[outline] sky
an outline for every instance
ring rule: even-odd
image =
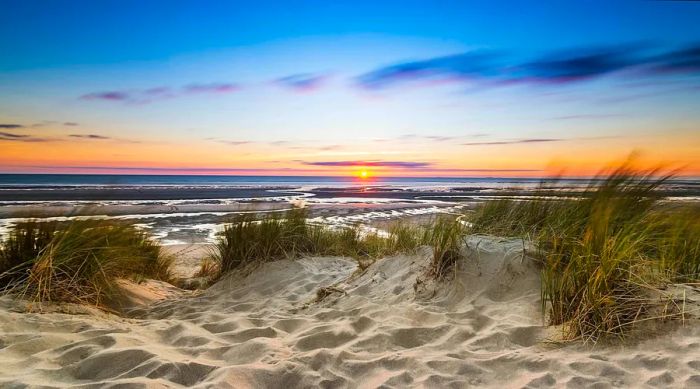
[[[363,170],[374,176],[589,176],[634,154],[636,163],[645,168],[660,165],[677,169],[682,176],[700,175],[700,2],[684,1],[495,1],[287,1],[102,1],[0,0],[0,173],[66,173],[286,175],[357,175]]]

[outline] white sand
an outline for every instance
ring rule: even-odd
[[[133,320],[110,316],[22,313],[13,311],[8,300],[0,300],[0,387],[24,386],[73,387],[137,386],[146,387],[262,387],[285,388],[310,387],[539,387],[558,386],[579,387],[700,386],[700,322],[689,318],[683,328],[676,324],[665,329],[666,333],[649,340],[631,343],[625,346],[591,348],[580,344],[556,345],[544,342],[553,330],[542,326],[539,296],[540,282],[537,270],[530,259],[522,255],[522,242],[471,238],[469,258],[461,264],[453,280],[442,284],[415,282],[428,258],[428,252],[384,259],[371,266],[363,275],[349,278],[356,269],[354,262],[330,258],[310,258],[266,264],[246,278],[232,277],[220,282],[199,296],[170,299],[132,310]],[[317,302],[319,287],[328,287],[325,298]]]

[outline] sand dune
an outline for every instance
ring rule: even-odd
[[[412,256],[396,256],[379,261],[360,274],[354,261],[335,258],[307,258],[266,264],[246,277],[234,276],[224,279],[200,295],[178,297],[131,310],[127,319],[109,315],[78,315],[16,312],[14,303],[4,298],[0,308],[0,387],[44,386],[51,387],[278,387],[285,388],[308,387],[541,387],[560,386],[577,387],[700,386],[700,327],[696,319],[664,328],[665,333],[645,341],[635,341],[625,346],[589,347],[579,344],[558,345],[545,341],[556,336],[555,329],[542,326],[539,273],[533,261],[522,253],[522,241],[472,237],[468,240],[469,256],[459,266],[451,280],[437,283],[421,277],[429,255],[426,250]]]

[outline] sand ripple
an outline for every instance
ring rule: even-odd
[[[553,345],[545,341],[552,331],[542,326],[539,304],[539,273],[531,260],[522,254],[522,242],[471,237],[468,259],[461,263],[453,279],[443,284],[418,282],[429,253],[388,258],[377,263],[358,276],[354,262],[335,258],[308,258],[267,264],[246,278],[232,277],[221,281],[200,296],[171,300],[133,311],[131,319],[83,315],[18,313],[4,300],[0,308],[0,387],[238,387],[326,387],[459,387],[478,386],[503,387],[700,387],[700,325],[689,321],[684,328],[670,326],[666,335],[623,347],[585,347],[581,345]],[[315,291],[329,285],[339,290],[319,301]]]

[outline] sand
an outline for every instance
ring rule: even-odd
[[[426,387],[699,387],[700,379],[700,323],[695,317],[663,327],[647,340],[631,340],[626,346],[587,346],[579,343],[553,344],[547,340],[556,338],[557,329],[543,326],[540,310],[540,279],[535,263],[522,252],[522,241],[470,237],[467,257],[455,270],[451,280],[435,284],[422,277],[430,252],[392,257],[378,261],[363,272],[358,271],[355,262],[338,258],[309,258],[265,264],[246,277],[231,275],[200,294],[175,294],[132,307],[126,319],[111,315],[80,315],[20,312],[7,298],[0,300],[0,387],[222,387],[323,388]],[[687,288],[688,295],[696,296],[694,288]]]

